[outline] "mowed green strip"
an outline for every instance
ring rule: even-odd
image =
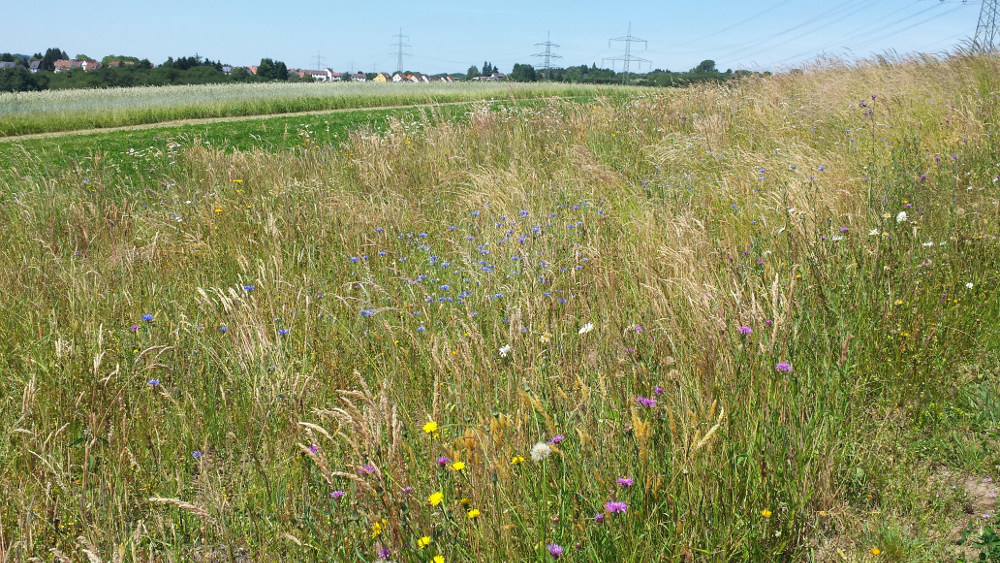
[[[251,118],[88,133],[70,133],[12,141],[0,141],[0,170],[9,170],[44,161],[49,164],[68,164],[100,154],[106,157],[134,160],[132,155],[150,150],[164,149],[174,142],[186,146],[196,142],[230,151],[249,151],[254,150],[277,151],[320,145],[334,145],[346,140],[352,130],[380,130],[392,119],[423,120],[429,123],[464,119],[472,106],[486,102],[473,102],[316,113]],[[531,107],[549,103],[544,98],[488,103],[494,109],[505,106]],[[578,96],[567,100],[582,102],[592,100],[593,96]]]

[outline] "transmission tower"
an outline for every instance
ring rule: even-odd
[[[543,64],[542,68],[546,71],[546,79],[550,78],[548,71],[551,69],[551,59],[559,59],[563,57],[552,52],[552,47],[559,47],[559,45],[551,42],[550,32],[547,32],[547,42],[535,44],[535,46],[540,46],[545,47],[545,52],[533,54],[533,57],[543,57]]]
[[[1000,0],[982,0],[981,9],[973,43],[976,49],[984,51],[992,51],[997,49],[997,26],[998,12],[1000,12]]]
[[[644,50],[648,41],[631,36],[631,21],[629,23],[627,36],[609,39],[609,48],[611,47],[611,43],[616,41],[625,43],[625,54],[621,56],[607,58],[602,60],[602,63],[607,60],[612,61],[612,69],[614,65],[614,61],[623,61],[623,84],[627,84],[629,71],[631,62],[638,62],[641,70],[642,63],[652,64],[649,60],[631,55],[631,43],[644,43]]]
[[[410,37],[402,34],[402,29],[400,28],[400,33],[393,36],[397,41],[390,46],[397,49],[396,53],[397,55],[397,72],[402,73],[404,69],[404,56],[409,56],[410,54],[405,52],[405,49],[409,49],[410,45],[404,42]]]
[[[317,53],[313,58],[315,61],[315,66],[314,68],[318,70],[323,68],[322,64],[324,59],[321,55],[320,51],[317,51]]]

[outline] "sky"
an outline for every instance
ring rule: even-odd
[[[516,63],[543,67],[544,42],[551,38],[554,67],[587,64],[621,71],[627,45],[630,49],[630,70],[689,70],[708,58],[715,61],[718,69],[787,71],[819,56],[858,59],[886,53],[947,52],[974,36],[982,0],[698,0],[682,2],[675,0],[509,0],[489,2],[449,0],[371,0],[364,2],[305,0],[266,1],[260,0],[139,0],[49,1],[41,6],[28,2],[14,2],[3,9],[4,19],[21,25],[5,25],[0,40],[0,52],[31,54],[58,46],[71,57],[81,53],[97,59],[109,54],[138,56],[158,64],[170,57],[198,55],[232,65],[256,65],[264,57],[284,61],[289,68],[331,68],[338,71],[391,72],[397,70],[399,33],[404,35],[404,68],[425,73],[460,72],[488,61],[505,73]],[[610,40],[632,36],[635,42]]]

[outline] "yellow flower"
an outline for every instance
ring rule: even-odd
[[[443,493],[439,492],[436,492],[428,497],[428,501],[432,506],[436,506],[443,501]]]
[[[372,527],[371,536],[373,539],[377,537],[381,534],[385,527],[387,523],[385,519],[375,522]]]
[[[481,512],[477,509],[471,509],[467,514],[468,518],[471,519],[475,519],[479,517]]]
[[[438,555],[433,558],[433,563],[444,563],[445,561],[444,557],[440,555]]]
[[[521,464],[525,462],[525,458],[522,456],[514,456],[512,459],[511,464],[516,465]]]
[[[903,302],[902,300],[898,300],[894,303],[898,306],[903,304]]]
[[[215,208],[214,211],[217,214],[221,214],[223,211],[223,209],[221,208]]]
[[[430,421],[423,426],[423,431],[428,434],[431,434],[437,431],[438,427],[437,423],[433,421]]]
[[[464,469],[465,467],[465,463],[460,461],[453,463],[453,464],[451,468],[455,471],[460,471]]]
[[[875,547],[874,546],[871,550],[872,555],[877,557],[881,552],[879,548]]]
[[[770,518],[772,514],[773,513],[769,510],[766,509],[762,510],[761,515],[765,518]]]
[[[467,498],[462,498],[460,501],[460,505],[465,506],[469,506],[467,505],[471,504],[471,499]]]
[[[423,548],[428,546],[431,542],[431,538],[428,536],[423,536],[417,540],[417,543],[418,547]]]
[[[243,180],[241,179],[235,179],[234,178],[233,183],[238,184],[242,184],[243,182]]]

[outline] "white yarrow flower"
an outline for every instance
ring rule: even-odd
[[[550,446],[544,442],[540,442],[535,444],[532,448],[530,453],[531,457],[534,461],[541,461],[548,458],[552,454],[552,450]]]
[[[907,215],[906,211],[902,211],[897,214],[896,218],[896,222],[899,223],[906,222],[907,220]]]
[[[511,345],[507,344],[499,348],[499,353],[502,358],[506,358],[508,356],[512,349]]]
[[[593,323],[588,322],[579,329],[578,334],[582,335],[591,332],[595,327]]]

